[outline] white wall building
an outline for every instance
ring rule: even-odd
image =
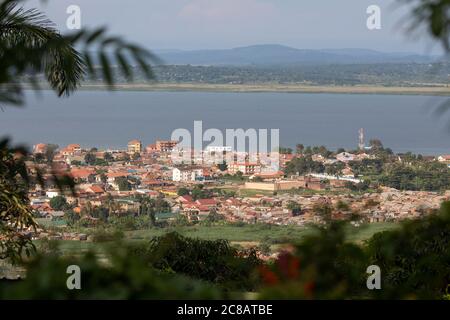
[[[182,181],[184,182],[195,181],[203,177],[203,169],[201,168],[174,168],[172,174],[172,180],[178,182]]]

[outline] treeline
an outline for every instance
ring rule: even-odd
[[[448,83],[448,74],[450,74],[450,64],[443,62],[431,64],[406,63],[363,64],[345,65],[340,64],[332,65],[304,65],[285,67],[287,66],[211,66],[171,65],[154,66],[153,71],[158,82],[165,83],[196,83],[219,84],[261,84],[265,83],[286,84],[338,85],[362,85],[403,86],[424,85],[431,83]],[[136,81],[144,80],[143,74],[136,70]],[[126,82],[125,78],[117,74],[117,82]],[[93,81],[102,81],[100,76]]]

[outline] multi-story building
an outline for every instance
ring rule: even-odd
[[[80,155],[81,153],[81,146],[78,144],[69,144],[69,145],[62,149],[61,152],[64,156],[71,156]]]
[[[173,169],[172,176],[172,180],[178,182],[190,182],[200,180],[203,178],[203,169],[199,167],[176,167]]]
[[[130,154],[141,153],[142,149],[142,145],[141,141],[137,140],[132,140],[128,142],[128,153]]]
[[[235,162],[228,164],[228,172],[231,174],[237,174],[235,173],[240,172],[244,175],[251,175],[256,174],[261,172],[261,166],[259,163],[255,162]]]
[[[166,141],[158,140],[160,141],[156,141],[156,150],[160,152],[171,152],[173,149],[178,143],[178,141]]]

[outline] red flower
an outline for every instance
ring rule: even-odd
[[[273,285],[277,284],[279,280],[277,275],[266,266],[264,265],[259,268],[259,271],[264,283],[267,285]]]
[[[280,255],[277,261],[277,266],[280,271],[283,275],[285,277],[289,279],[297,279],[299,276],[299,271],[300,261],[295,257],[289,253],[284,252]]]

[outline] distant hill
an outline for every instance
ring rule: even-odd
[[[255,45],[230,49],[210,50],[195,50],[191,51],[177,50],[156,50],[155,52],[166,64],[187,65],[185,64],[198,65],[233,65],[237,66],[252,65],[294,65],[317,64],[356,64],[379,63],[425,63],[435,61],[436,57],[414,54],[416,53],[387,53],[365,49],[323,49],[319,50],[305,49],[298,49],[281,45],[268,45]]]

